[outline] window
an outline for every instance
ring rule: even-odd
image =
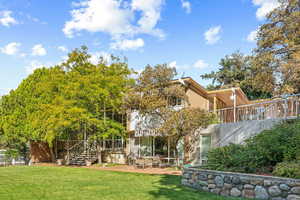
[[[170,97],[169,100],[169,105],[174,106],[182,105],[183,102],[181,98],[175,97]]]
[[[202,135],[201,138],[201,143],[200,150],[201,154],[200,152],[201,160],[202,164],[206,163],[208,155],[208,153],[211,147],[211,138],[210,134],[209,136],[206,136]]]

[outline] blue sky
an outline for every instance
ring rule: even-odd
[[[93,55],[93,59],[110,54],[127,57],[130,67],[138,71],[148,64],[168,63],[169,65],[177,68],[179,75],[191,76],[205,86],[209,82],[202,80],[199,75],[218,69],[218,63],[221,58],[237,50],[247,54],[255,47],[255,31],[264,21],[264,16],[278,5],[277,0],[73,0],[0,0],[0,96],[13,89],[36,68],[53,65],[62,61],[70,50],[83,45],[87,45]]]

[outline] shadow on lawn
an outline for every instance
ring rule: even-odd
[[[220,197],[210,193],[197,191],[193,189],[185,187],[180,184],[181,178],[181,176],[167,175],[163,175],[159,181],[155,183],[155,189],[154,191],[150,191],[149,194],[156,198],[161,198],[171,200],[187,199],[191,200],[195,199],[200,200],[208,200],[206,199],[215,200],[224,200],[228,198],[226,198]]]

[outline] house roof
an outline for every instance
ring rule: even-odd
[[[190,77],[189,77],[182,78],[183,81],[189,85],[189,87],[193,89],[197,92],[204,96],[207,96],[207,90],[197,82]]]
[[[231,98],[234,90],[236,92],[237,100],[237,105],[240,105],[249,104],[249,102],[250,102],[245,94],[241,88],[237,87],[233,88],[223,89],[218,90],[208,91],[208,95],[209,97],[213,97],[215,96],[226,104],[227,107],[233,107],[234,102],[233,101]]]
[[[233,89],[236,93],[237,97],[237,105],[240,105],[249,104],[250,102],[245,94],[242,90],[241,88],[237,87],[232,88],[209,91],[208,91],[202,86],[197,82],[190,77],[185,77],[183,78],[174,80],[174,82],[180,82],[184,81],[185,84],[188,84],[188,86],[199,94],[209,99],[211,99],[216,96],[219,100],[225,103],[226,107],[233,107],[234,102],[233,101],[231,98],[231,97],[233,93]]]

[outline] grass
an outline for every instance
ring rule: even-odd
[[[62,167],[20,166],[18,167],[0,167],[0,199],[11,200],[69,200],[73,199],[80,200],[86,199],[91,200],[164,200],[178,200],[182,199],[189,200],[229,200],[234,198],[220,197],[209,193],[201,192],[181,186],[179,176],[163,175],[153,175],[130,173],[115,172],[103,171],[94,169]]]

